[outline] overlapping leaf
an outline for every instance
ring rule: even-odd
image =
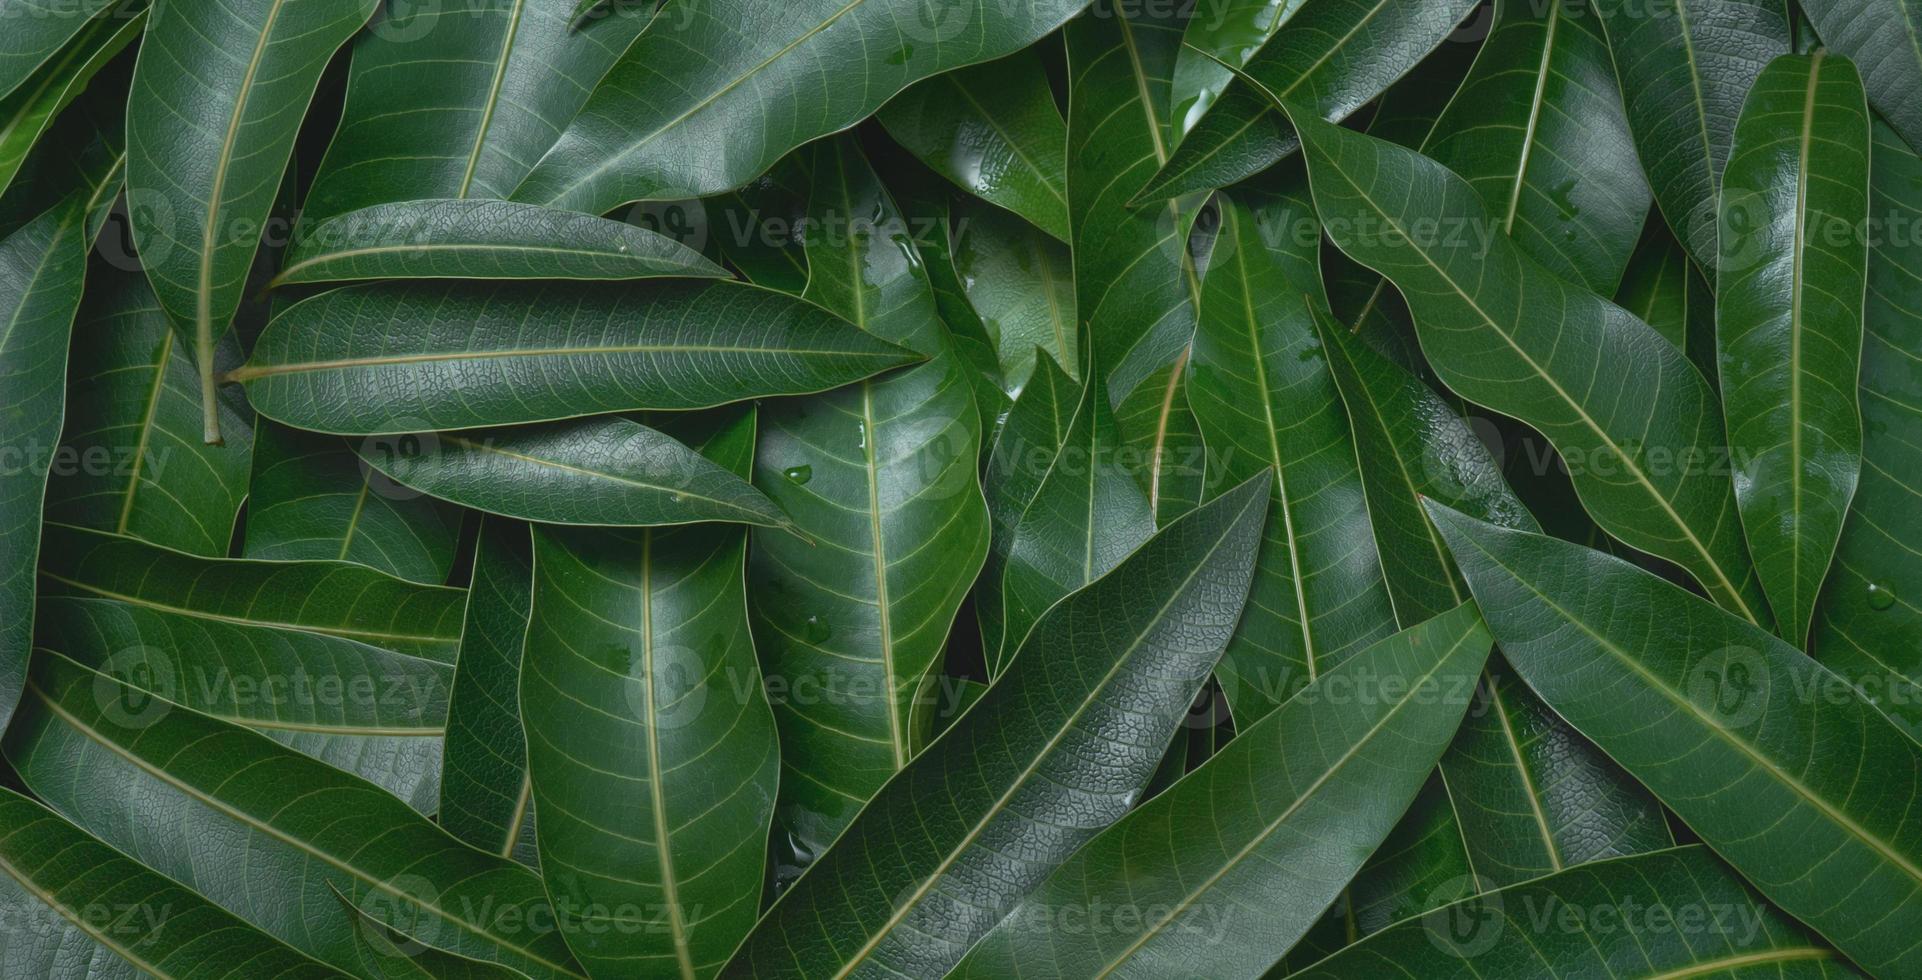
[[[1821,42],[1862,67],[1867,97],[1886,121],[1913,147],[1922,142],[1922,106],[1917,105],[1916,93],[1922,89],[1922,4],[1914,0],[1807,0],[1798,6],[1820,32]]]
[[[1019,520],[1029,507],[1065,440],[1081,401],[1081,390],[1050,356],[1038,356],[1035,371],[1007,414],[984,467],[983,485],[991,523],[991,544],[974,595],[976,617],[985,645],[1002,635],[1004,622],[1002,581]],[[997,648],[991,645],[986,652],[993,654]]]
[[[1018,392],[1032,374],[1037,351],[1043,351],[1076,375],[1081,361],[1073,277],[1074,262],[1070,250],[1022,221],[979,204],[959,201],[954,211],[954,226],[962,230],[954,244],[953,265],[968,301],[994,345],[1005,388]]]
[[[33,148],[48,131],[57,115],[77,98],[103,69],[143,33],[147,20],[143,3],[114,2],[90,21],[55,54],[0,100],[0,190],[4,190],[18,173]],[[103,76],[101,83],[124,89],[128,77],[118,69]],[[58,22],[59,17],[42,13],[42,19]],[[21,16],[9,6],[6,16]],[[1,67],[7,58],[0,54]],[[0,67],[0,77],[8,70]]]

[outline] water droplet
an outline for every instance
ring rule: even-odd
[[[807,483],[812,477],[812,466],[804,464],[787,468],[783,471],[783,475],[789,480],[798,485]]]
[[[628,250],[628,245],[625,243],[621,243],[618,247],[617,251],[621,253],[626,253]]]
[[[1894,605],[1896,597],[1890,586],[1882,583],[1871,582],[1868,587],[1867,601],[1870,607],[1875,610],[1887,610]]]
[[[867,428],[865,420],[860,420],[855,423],[857,428],[858,444],[858,448],[865,450],[867,447]]]

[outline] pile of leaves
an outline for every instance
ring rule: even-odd
[[[1032,977],[1922,977],[1922,0],[0,0],[0,973],[8,977]]]

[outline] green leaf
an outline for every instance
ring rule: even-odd
[[[100,532],[48,523],[39,571],[41,595],[113,599],[165,613],[227,624],[297,630],[346,639],[446,664],[454,664],[461,636],[462,590],[402,581],[359,564],[331,561],[268,561],[203,558]]]
[[[1859,0],[1843,3],[1832,0],[1804,0],[1798,6],[1821,34],[1821,42],[1858,65],[1866,66],[1861,81],[1874,108],[1912,147],[1922,144],[1922,106],[1917,105],[1917,93],[1922,90],[1922,3],[1917,0]]]
[[[1922,741],[1922,662],[1914,638],[1922,633],[1922,606],[1914,583],[1922,582],[1922,558],[1915,546],[1922,538],[1922,448],[1914,437],[1922,426],[1922,364],[1913,355],[1922,345],[1922,238],[1897,232],[1902,227],[1922,227],[1922,162],[1889,125],[1878,119],[1873,128],[1871,214],[1884,217],[1871,241],[1864,355],[1858,392],[1864,435],[1862,478],[1838,546],[1835,564],[1817,610],[1810,648],[1824,664],[1856,682],[1866,697]]]
[[[956,230],[952,264],[967,299],[994,346],[1005,388],[1018,393],[1034,371],[1037,351],[1045,351],[1059,365],[1068,366],[1070,375],[1078,375],[1081,362],[1073,278],[1074,261],[1069,249],[1013,216],[969,201],[956,203],[953,226]]]
[[[997,638],[986,638],[991,676],[1000,674],[1040,617],[1055,602],[1106,574],[1152,535],[1156,526],[1154,512],[1133,474],[1122,464],[1120,439],[1106,390],[1092,370],[1068,431],[1022,516],[1015,526],[1003,578],[1003,633]]]
[[[1300,144],[1285,119],[1260,92],[1261,87],[1332,120],[1345,119],[1376,97],[1447,39],[1477,0],[1435,0],[1418,4],[1388,0],[1308,0],[1241,69],[1244,77],[1229,85],[1205,116],[1190,129],[1175,153],[1135,197],[1142,202],[1224,187],[1259,173],[1294,152]]]
[[[999,641],[1004,629],[1003,582],[1008,556],[1014,543],[1017,525],[1028,509],[1068,435],[1068,431],[1082,402],[1081,389],[1048,355],[1038,355],[1036,369],[1010,409],[995,438],[982,481],[990,517],[992,541],[974,592],[975,612],[992,671]]]
[[[33,571],[40,549],[41,515],[52,457],[47,448],[56,442],[63,422],[66,366],[72,325],[82,300],[84,274],[91,242],[89,216],[119,191],[119,163],[97,187],[79,187],[39,216],[0,240],[0,312],[7,324],[0,332],[0,432],[0,451],[15,462],[0,470],[0,726],[12,715],[27,669],[33,623],[34,587]]]
[[[1848,682],[1763,630],[1616,558],[1551,538],[1496,528],[1432,504],[1430,509],[1509,661],[1544,701],[1645,785],[1775,904],[1813,927],[1863,968],[1880,976],[1913,973],[1922,951],[1913,941],[1922,925],[1922,827],[1908,817],[1922,782],[1922,748],[1857,695]]]
[[[230,445],[208,446],[200,439],[201,406],[194,360],[140,273],[98,262],[74,328],[62,449],[50,482],[46,518],[138,537],[178,550],[220,558],[227,555],[252,468],[253,414],[236,389],[222,391],[219,405],[224,431],[234,438]],[[231,341],[219,353],[230,366],[241,357]]]
[[[1201,504],[1209,478],[1208,451],[1191,405],[1189,362],[1191,355],[1186,349],[1173,362],[1148,376],[1116,407],[1117,422],[1126,440],[1126,457],[1154,507],[1158,527]]]
[[[0,101],[0,190],[8,188],[33,149],[48,132],[55,118],[86,89],[98,73],[144,31],[148,14],[142,8],[129,15],[123,12],[129,4],[115,3],[88,22],[64,47]],[[13,12],[10,8],[0,12],[2,18]],[[124,85],[125,75],[115,80]],[[8,21],[17,26],[18,19]]]
[[[363,434],[515,424],[626,410],[702,408],[747,399],[827,390],[918,359],[916,354],[852,328],[845,320],[781,293],[732,282],[655,283],[376,283],[333,290],[297,304],[276,317],[259,340],[250,362],[228,375],[247,384],[249,398],[262,414],[288,424],[322,431]]]
[[[256,428],[254,462],[242,553],[247,558],[270,560],[327,560],[356,562],[412,582],[438,584],[448,580],[462,518],[458,508],[398,485],[363,462],[346,440],[304,432],[264,421]]]
[[[619,280],[667,276],[724,278],[725,271],[674,239],[628,224],[587,215],[501,201],[457,200],[408,201],[377,205],[338,216],[315,227],[288,251],[274,285],[385,278],[541,279]]]
[[[319,980],[346,976],[310,959],[159,874],[138,864],[26,797],[0,787],[0,822],[8,831],[0,840],[0,892],[13,920],[8,929],[7,970],[21,976],[109,978],[132,977],[242,976],[294,980]]]
[[[815,155],[807,253],[812,271],[806,299],[848,317],[873,335],[933,357],[925,363],[811,398],[766,403],[753,483],[787,513],[806,540],[788,532],[756,532],[749,574],[755,630],[784,743],[780,824],[804,858],[825,848],[887,777],[907,763],[915,739],[912,708],[940,663],[952,623],[985,558],[990,530],[976,469],[982,437],[964,366],[950,349],[900,213],[851,139],[823,143]],[[836,232],[829,222],[834,215],[872,217]]]
[[[1713,448],[1724,443],[1714,393],[1681,353],[1625,310],[1565,282],[1531,260],[1506,238],[1490,233],[1492,218],[1468,184],[1426,157],[1295,113],[1305,143],[1316,206],[1337,247],[1391,280],[1409,301],[1424,351],[1447,386],[1476,403],[1525,421],[1545,434],[1567,460],[1583,505],[1602,528],[1634,547],[1680,564],[1719,601],[1753,621],[1770,621],[1736,519],[1733,491]],[[1650,397],[1625,400],[1617,396],[1632,386]]]
[[[226,3],[156,0],[127,102],[128,181],[132,234],[160,304],[193,342],[201,379],[204,440],[220,442],[214,347],[239,307],[265,219],[269,216],[307,106],[333,53],[367,22],[378,0],[232,0]]]
[[[1104,577],[1049,609],[1006,671],[974,707],[879,793],[832,849],[779,899],[724,971],[725,976],[942,975],[1023,895],[1080,845],[1127,811],[1153,775],[1167,743],[1229,638],[1250,578],[1270,480],[1263,475],[1170,525]]]
[[[0,6],[0,15],[12,25],[0,43],[0,94],[12,93],[57,56],[72,39],[85,31],[108,9],[120,6],[118,0],[8,0]],[[107,14],[109,20],[117,15]]]
[[[1481,679],[1474,704],[1441,762],[1446,796],[1458,826],[1466,864],[1480,885],[1510,884],[1595,859],[1672,845],[1657,803],[1520,684],[1496,654]],[[1317,318],[1332,367],[1352,421],[1371,522],[1381,548],[1388,587],[1402,624],[1420,622],[1470,598],[1441,536],[1421,507],[1424,498],[1441,502],[1498,525],[1534,531],[1539,526],[1501,479],[1499,466],[1473,432],[1435,392],[1337,324]]]
[[[1713,290],[1657,212],[1646,222],[1642,238],[1631,258],[1613,301],[1644,321],[1688,356],[1712,386],[1718,384],[1715,345],[1715,298]]]
[[[560,928],[584,966],[605,976],[710,976],[751,927],[758,911],[779,770],[779,744],[751,638],[743,580],[747,531],[738,526],[706,525],[635,532],[539,526],[535,532],[533,601],[524,656],[521,706],[528,734],[528,769],[541,822],[538,841],[547,887],[560,911]],[[731,420],[705,447],[719,470],[745,474],[753,462],[754,414],[730,412]],[[646,920],[629,921],[637,908]]]
[[[356,37],[342,118],[304,205],[308,221],[323,220],[378,204],[421,198],[506,198],[581,109],[597,83],[651,20],[653,6],[625,3],[577,31],[563,3],[532,0],[439,0],[431,4],[385,4],[374,26]]]
[[[474,847],[537,867],[536,824],[519,696],[525,637],[530,607],[533,568],[529,528],[519,522],[490,517],[481,522],[460,639],[460,654],[452,684],[443,757],[438,822],[451,834]]]
[[[167,704],[149,701],[143,714],[166,712],[172,704],[252,729],[297,751],[370,781],[426,813],[436,806],[451,668],[446,664],[372,647],[354,640],[296,630],[248,625],[106,599],[52,598],[39,602],[35,648],[51,650]]]
[[[721,521],[782,528],[790,523],[774,504],[744,480],[728,472],[663,433],[618,416],[599,417],[502,429],[430,433],[368,440],[357,449],[365,463],[403,486],[482,511],[546,523],[615,526],[651,526]]]
[[[1172,118],[1178,131],[1184,134],[1200,120],[1234,79],[1232,68],[1243,68],[1306,0],[1224,0],[1201,10],[1201,15],[1190,17],[1172,83]]]
[[[743,185],[797,146],[854,125],[911,84],[932,75],[1008,55],[1050,33],[1088,4],[1088,0],[1039,0],[1018,4],[928,5],[920,0],[849,3],[844,0],[799,0],[773,8],[750,0],[674,4],[656,28],[643,34],[608,73],[582,110],[512,198],[597,214],[633,200],[672,200],[721,192]]]
[[[876,116],[889,135],[938,173],[978,198],[1008,209],[1062,242],[1069,239],[1065,176],[1066,124],[1053,98],[1040,56],[1032,47],[995,61],[937,75],[917,83],[888,102]]]
[[[1717,281],[1717,343],[1731,454],[1740,467],[1735,478],[1736,497],[1759,577],[1777,615],[1780,635],[1799,646],[1806,639],[1817,597],[1828,570],[1861,470],[1862,426],[1854,383],[1861,369],[1867,249],[1869,162],[1869,117],[1861,80],[1851,61],[1819,52],[1778,57],[1757,79],[1740,117],[1723,183],[1720,253]]]
[[[356,924],[354,936],[360,954],[359,967],[363,975],[386,980],[525,980],[525,975],[506,967],[470,959],[425,945],[384,923],[356,905],[330,884],[329,889]]]
[[[1675,0],[1658,11],[1637,0],[1589,0],[1602,22],[1617,67],[1631,132],[1656,202],[1689,254],[1703,270],[1713,270],[1717,254],[1716,207],[1737,121],[1745,97],[1765,65],[1777,55],[1789,52],[1789,33],[1784,0]]]
[[[1417,794],[1466,707],[1490,641],[1472,604],[1377,643],[1329,671],[1266,717],[1245,729],[1200,768],[1093,839],[1024,899],[965,960],[957,976],[1010,976],[1016,972],[1088,977],[1257,976],[1277,961],[1313,926],[1369,852],[1381,843]],[[1040,928],[1038,916],[1079,916],[1085,911],[1099,926],[1077,931]]]
[[[1315,980],[1393,974],[1450,980],[1530,980],[1544,976],[1604,976],[1618,980],[1716,976],[1740,980],[1853,977],[1859,975],[1808,931],[1764,902],[1705,847],[1693,846],[1602,862],[1468,898],[1401,923],[1293,976]]]
[[[346,969],[357,969],[356,923],[328,893],[330,884],[358,906],[424,942],[469,957],[512,967],[535,979],[582,976],[551,924],[554,918],[535,874],[508,860],[470,849],[384,791],[253,732],[191,711],[152,711],[158,704],[131,688],[48,651],[36,656],[23,709],[5,736],[4,752],[26,784],[55,810],[141,863],[183,884],[304,953]],[[175,829],[166,835],[147,832],[158,824]]]
[[[1247,610],[1218,672],[1229,704],[1239,719],[1254,721],[1351,654],[1394,632],[1395,618],[1373,535],[1349,427],[1314,321],[1323,296],[1317,260],[1319,231],[1297,167],[1282,193],[1220,198],[1221,224],[1204,284],[1188,394],[1210,453],[1209,474],[1234,483],[1271,468],[1276,474],[1270,510]]]
[[[1603,29],[1586,0],[1505,0],[1497,5],[1497,19],[1467,78],[1421,150],[1471,183],[1504,234],[1514,239],[1524,252],[1560,277],[1607,297],[1615,292],[1649,210],[1652,195],[1639,165]]]

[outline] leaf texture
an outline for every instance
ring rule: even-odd
[[[1922,88],[1922,4],[1914,0],[1869,0],[1850,4],[1833,0],[1808,0],[1798,6],[1821,34],[1821,42],[1862,68],[1862,79],[1868,98],[1885,120],[1913,147],[1922,144],[1922,107],[1917,107],[1915,93]]]

